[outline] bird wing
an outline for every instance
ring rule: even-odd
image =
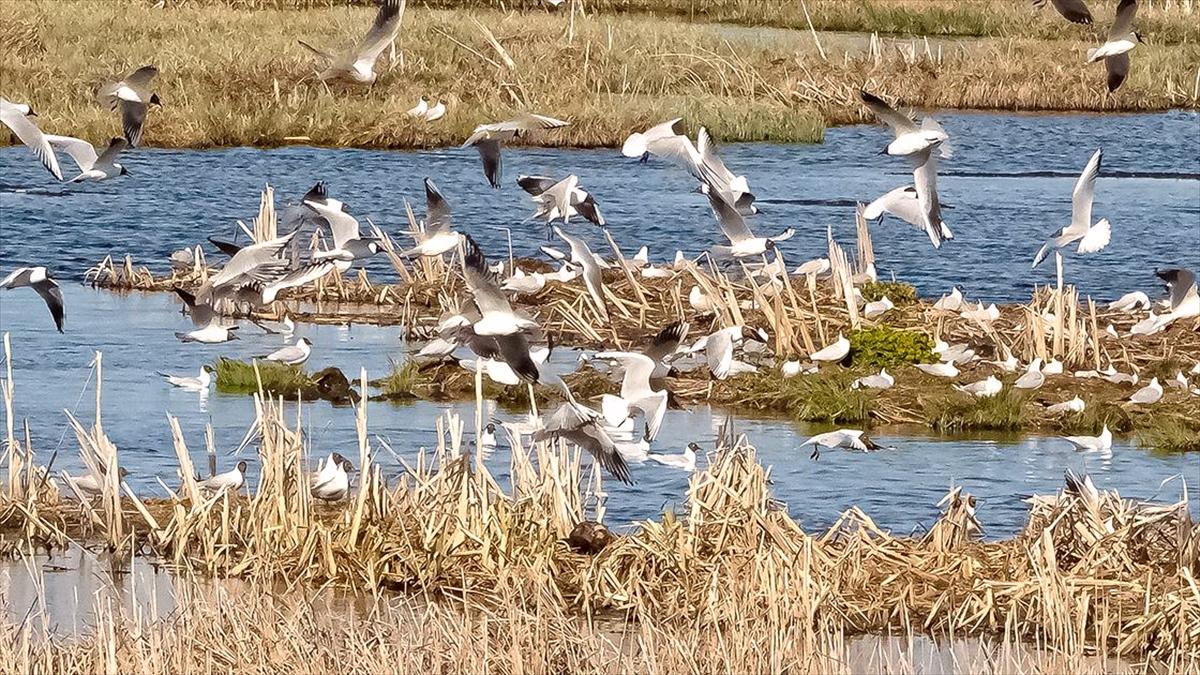
[[[1091,14],[1083,0],[1050,0],[1053,7],[1065,18],[1069,21],[1082,24],[1091,24],[1093,19]],[[1046,0],[1040,0],[1043,4]]]
[[[918,131],[918,127],[912,119],[892,107],[884,100],[864,90],[860,90],[860,97],[864,103],[880,121],[888,125],[896,136],[909,132]]]
[[[208,241],[217,248],[219,252],[227,256],[231,257],[237,254],[243,247],[237,244],[216,239],[212,237],[208,237]]]
[[[427,237],[448,231],[452,223],[450,206],[431,179],[425,178],[424,183],[427,204],[425,224],[425,233]]]
[[[255,280],[270,280],[270,274],[287,268],[287,261],[280,259],[279,254],[293,241],[296,231],[282,237],[242,248],[230,260],[223,269],[210,278],[209,284],[214,288],[229,284],[245,274]]]
[[[125,85],[139,93],[139,96],[144,99],[149,96],[141,96],[142,92],[148,94],[150,85],[152,81],[159,73],[158,69],[152,65],[148,65],[140,68],[127,75],[123,80]]]
[[[97,163],[99,158],[94,147],[91,143],[78,138],[46,134],[44,138],[53,147],[63,150],[71,157],[82,172],[92,169]]]
[[[702,181],[720,186],[724,190],[729,191],[736,178],[728,168],[718,154],[715,146],[706,128],[702,127],[698,130],[696,147],[700,160],[698,167],[702,177]]]
[[[935,248],[939,248],[942,243],[941,214],[941,207],[937,192],[937,159],[931,148],[924,151],[925,160],[913,168],[914,184],[920,209],[921,220],[920,224],[925,230]]]
[[[647,442],[652,441],[657,436],[664,418],[668,401],[668,391],[662,390],[642,398],[637,402],[645,417],[645,431],[644,438]]]
[[[301,45],[317,56],[330,62],[334,60],[334,56],[322,50],[321,50],[302,40],[296,40]]]
[[[1117,40],[1125,37],[1132,32],[1135,17],[1137,9],[1137,4],[1136,0],[1122,0],[1117,8],[1115,18],[1109,33],[1109,40]]]
[[[734,244],[754,238],[753,234],[748,227],[743,216],[710,184],[707,194],[714,214],[724,235]]]
[[[1169,291],[1171,307],[1173,311],[1182,304],[1191,290],[1196,284],[1194,272],[1184,268],[1169,268],[1162,270],[1156,270],[1155,274],[1166,283]]]
[[[64,301],[59,286],[53,279],[47,278],[40,282],[33,284],[33,288],[45,302],[54,320],[58,332],[63,333],[64,309]]]
[[[119,104],[122,120],[123,132],[131,147],[137,147],[140,143],[148,107],[146,103],[120,99]]]
[[[28,285],[29,274],[33,269],[29,267],[20,267],[11,272],[2,280],[0,280],[0,289],[9,288],[16,288],[22,286]]]
[[[574,430],[560,433],[559,435],[589,452],[601,465],[608,472],[623,483],[633,485],[627,463],[617,449],[609,434],[594,420]]]
[[[623,365],[624,373],[621,389],[621,397],[631,402],[640,398],[651,392],[649,381],[655,367],[656,361],[645,355],[633,352],[607,351],[595,354],[595,358],[616,360]]]
[[[526,113],[504,122],[495,125],[497,131],[528,131],[553,129],[568,126],[569,122],[538,114]]]
[[[103,166],[111,166],[120,153],[129,147],[127,140],[120,137],[115,137],[111,139],[109,144],[96,160],[96,165]]]
[[[700,181],[701,180],[700,165],[701,159],[700,154],[696,147],[688,137],[681,135],[676,135],[650,141],[647,145],[647,152],[653,155],[679,164]]]
[[[381,53],[394,41],[399,31],[406,3],[405,0],[383,0],[370,29],[354,51],[354,65],[364,70],[371,69]]]
[[[644,136],[647,137],[648,142],[670,137],[676,135],[675,126],[680,122],[682,118],[676,118],[651,127],[644,132]]]
[[[358,221],[348,213],[343,210],[321,209],[320,213],[325,219],[328,224],[336,248],[343,248],[347,242],[360,238],[360,226]]]
[[[279,349],[269,354],[265,359],[268,360],[286,362],[299,359],[303,356],[302,350],[298,347],[294,345],[290,345]]]
[[[916,188],[912,184],[894,189],[871,202],[864,208],[863,217],[867,220],[875,220],[881,218],[886,214],[890,214],[903,220],[919,228],[923,228],[924,213],[921,207]]]
[[[488,269],[486,259],[476,242],[469,235],[465,237],[466,254],[464,258],[465,270],[464,276],[468,289],[472,292],[475,303],[482,315],[493,313],[512,314],[512,308],[492,273]]]
[[[727,330],[721,330],[708,336],[707,343],[705,348],[707,365],[714,376],[721,380],[728,375],[733,359],[733,342],[732,337]]]
[[[491,138],[485,138],[475,142],[474,144],[480,156],[486,178],[493,188],[499,189],[502,176],[502,165],[501,150],[499,141]]]
[[[690,324],[683,321],[678,321],[667,326],[654,336],[649,345],[645,348],[643,353],[652,360],[659,362],[677,351],[680,345],[686,338]]]
[[[62,180],[61,168],[50,144],[37,126],[16,108],[11,106],[1,106],[0,111],[0,120],[28,147],[47,170],[58,180]]]
[[[596,202],[591,194],[577,189],[576,193],[581,192],[586,196],[580,202],[571,204],[576,212],[590,222],[598,226],[602,227],[606,224],[603,216]]]
[[[1102,150],[1098,149],[1090,158],[1074,187],[1072,198],[1072,221],[1069,230],[1074,231],[1086,231],[1091,225],[1091,216],[1095,181],[1098,174],[1102,158]]]
[[[529,343],[524,333],[517,332],[509,335],[494,336],[495,341],[498,346],[500,358],[507,364],[518,377],[528,382],[536,383],[540,377],[537,365],[530,354]]]
[[[1095,253],[1107,246],[1111,238],[1111,225],[1107,219],[1102,219],[1089,229],[1087,233],[1079,242],[1077,250],[1080,253]]]
[[[557,183],[553,178],[542,176],[520,176],[517,180],[518,185],[529,194],[536,197],[540,195]]]
[[[1130,66],[1130,56],[1129,52],[1124,52],[1119,54],[1108,56],[1104,60],[1107,78],[1106,82],[1109,92],[1113,92],[1122,85],[1128,74]]]

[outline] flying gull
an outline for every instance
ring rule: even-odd
[[[426,216],[423,222],[423,227],[420,231],[412,233],[416,242],[415,246],[400,253],[402,257],[422,256],[429,257],[436,257],[454,249],[462,242],[462,235],[451,229],[452,223],[451,208],[440,191],[430,178],[424,178],[424,185],[426,196]]]
[[[488,270],[486,259],[476,243],[470,236],[465,236],[464,277],[468,289],[472,294],[474,303],[481,317],[468,327],[473,335],[494,338],[496,355],[524,380],[537,383],[539,376],[537,365],[531,357],[528,340],[523,331],[538,327],[536,323],[515,313],[497,282],[493,273]]]
[[[602,272],[595,256],[584,241],[580,238],[566,233],[560,228],[556,226],[552,229],[556,235],[570,246],[572,263],[582,268],[585,285],[596,310],[604,320],[608,319],[607,303],[603,293],[603,283]]]
[[[63,150],[74,160],[81,172],[69,182],[81,182],[89,180],[99,181],[130,174],[126,168],[115,160],[120,153],[130,147],[126,139],[118,137],[111,139],[108,145],[102,153],[97,154],[96,149],[91,143],[77,138],[53,135],[45,135],[46,140],[55,148]]]
[[[712,247],[714,254],[720,257],[729,257],[738,258],[761,255],[770,250],[774,250],[776,243],[790,239],[796,232],[790,227],[782,233],[773,237],[757,237],[749,228],[743,215],[718,191],[714,189],[707,192],[712,210],[723,233],[730,242],[728,246],[720,245]]]
[[[58,332],[63,333],[64,315],[64,301],[59,285],[44,266],[40,266],[34,267],[22,267],[13,271],[0,282],[0,289],[12,289],[24,287],[31,287],[45,302],[51,314]]]
[[[1102,150],[1097,150],[1090,159],[1076,183],[1072,194],[1072,218],[1070,224],[1054,232],[1037,253],[1033,263],[1035,269],[1052,249],[1061,249],[1078,241],[1077,252],[1082,254],[1098,252],[1109,243],[1111,236],[1111,227],[1107,219],[1101,219],[1093,225],[1091,221],[1095,181],[1099,171],[1102,159]]]
[[[618,426],[631,416],[635,410],[641,412],[645,421],[645,432],[643,438],[648,442],[653,441],[659,431],[667,406],[668,392],[664,390],[655,391],[649,383],[657,364],[653,358],[644,354],[630,352],[608,351],[595,354],[596,359],[616,361],[622,365],[624,373],[619,397],[606,394],[602,397],[602,409],[606,422],[612,426]]]
[[[1082,24],[1092,24],[1093,18],[1083,0],[1049,0],[1055,10],[1070,22]],[[1033,0],[1033,6],[1039,8],[1045,5],[1048,0]]]
[[[554,129],[568,126],[569,122],[546,116],[526,113],[506,121],[480,125],[475,128],[473,133],[464,143],[462,147],[475,146],[480,155],[485,175],[490,185],[496,189],[500,189],[502,176],[501,144],[520,138],[532,131]]]
[[[349,214],[344,203],[328,195],[326,184],[322,181],[315,184],[303,197],[302,203],[323,218],[328,225],[333,239],[334,248],[324,251],[315,251],[312,257],[314,262],[329,260],[333,261],[338,269],[346,271],[354,261],[371,257],[381,250],[378,241],[362,238],[358,221]]]
[[[534,433],[533,439],[538,442],[562,438],[589,452],[610,475],[627,484],[633,484],[627,464],[617,448],[612,438],[603,426],[600,414],[576,402],[566,386],[561,386],[568,399],[546,418],[543,428]]]
[[[44,167],[59,181],[63,179],[58,161],[49,142],[36,124],[28,118],[35,115],[29,105],[14,103],[0,96],[0,121],[11,130],[22,143],[26,145]]]
[[[321,81],[341,80],[359,84],[373,84],[379,75],[375,72],[375,64],[382,52],[394,43],[399,31],[405,7],[405,0],[380,0],[378,11],[370,29],[360,42],[348,53],[337,56],[316,48],[304,41],[298,41],[300,45],[317,55],[326,65],[317,75]]]
[[[858,450],[864,452],[880,450],[884,448],[865,436],[862,430],[841,429],[821,434],[811,437],[799,446],[813,445],[814,449],[809,458],[814,459],[819,459],[820,453],[820,448],[842,448]]]
[[[1121,0],[1117,8],[1114,20],[1105,43],[1098,48],[1088,49],[1086,62],[1090,64],[1104,59],[1107,76],[1107,88],[1110,93],[1121,87],[1128,74],[1130,65],[1130,53],[1142,39],[1141,35],[1132,28],[1137,9],[1137,0]]]
[[[151,64],[137,69],[120,80],[103,86],[98,93],[98,100],[112,111],[120,111],[124,136],[131,147],[137,147],[140,143],[149,106],[153,105],[161,107],[162,103],[157,94],[151,91],[151,83],[158,74],[158,69]]]
[[[601,227],[607,224],[593,196],[578,186],[578,176],[570,175],[559,182],[544,176],[520,176],[517,181],[519,186],[532,196],[538,207],[535,218],[545,218],[548,223],[560,218],[566,224],[570,216],[578,214],[590,222]]]

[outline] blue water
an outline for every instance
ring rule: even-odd
[[[66,430],[65,408],[89,425],[95,414],[91,363],[95,349],[103,351],[102,425],[119,450],[122,464],[134,472],[128,482],[142,494],[162,494],[156,478],[177,485],[177,465],[166,416],[178,416],[196,467],[205,469],[204,429],[212,423],[222,470],[238,460],[231,456],[255,416],[250,396],[212,393],[206,398],[168,386],[154,371],[194,375],[200,364],[221,357],[248,358],[278,348],[283,338],[244,326],[241,341],[211,346],[179,343],[172,333],[191,325],[168,294],[118,295],[69,285],[64,294],[73,319],[70,332],[57,335],[39,298],[28,290],[0,293],[0,330],[12,336],[17,421],[28,420],[38,461],[75,472],[82,469],[74,436]],[[774,493],[810,529],[826,528],[843,510],[858,504],[883,526],[905,534],[931,524],[937,515],[936,503],[952,485],[961,485],[981,499],[979,513],[989,536],[1000,537],[1018,531],[1027,513],[1022,497],[1059,490],[1065,469],[1088,470],[1099,487],[1119,489],[1124,496],[1176,500],[1181,492],[1178,480],[1160,491],[1160,484],[1174,476],[1185,475],[1194,508],[1200,512],[1200,473],[1195,456],[1158,455],[1139,449],[1133,439],[1118,438],[1110,459],[1074,452],[1066,442],[1046,437],[987,437],[882,436],[877,439],[896,450],[867,454],[826,450],[816,462],[799,445],[808,435],[829,429],[775,420],[736,419],[735,425],[758,449],[761,462],[773,467]],[[402,361],[408,351],[397,328],[299,325],[295,336],[308,336],[316,346],[308,368],[340,367],[354,380],[364,366],[370,379],[386,374],[390,360]],[[382,448],[381,439],[411,463],[418,448],[436,446],[435,420],[447,410],[461,414],[473,435],[473,407],[468,404],[370,403],[368,415],[372,445],[389,479],[403,471],[398,459]],[[683,504],[688,478],[684,473],[650,463],[632,465],[635,487],[606,480],[608,521],[621,526]],[[303,427],[315,458],[336,450],[354,458],[358,453],[353,409],[319,402],[303,406]],[[692,439],[709,451],[726,414],[703,406],[692,411],[669,411],[655,446],[657,451],[678,453]],[[507,478],[508,452],[503,436],[488,465],[503,480]],[[518,418],[488,402],[485,417]],[[574,367],[574,354],[556,352],[561,369]],[[253,446],[242,455],[250,461],[251,482],[257,477]],[[295,420],[296,405],[288,404],[289,420]]]
[[[203,467],[204,426],[213,424],[223,469],[254,415],[250,397],[214,394],[205,398],[169,387],[154,371],[191,375],[218,356],[251,357],[277,348],[282,340],[246,325],[238,342],[217,346],[183,345],[172,334],[191,325],[168,295],[113,295],[80,286],[83,270],[106,255],[133,252],[137,262],[162,270],[168,253],[210,235],[232,237],[236,221],[256,214],[260,187],[270,182],[283,202],[296,199],[319,179],[365,223],[368,217],[394,234],[405,228],[404,199],[423,209],[422,176],[434,177],[452,204],[458,225],[495,251],[511,228],[516,254],[533,255],[545,234],[540,224],[523,222],[533,206],[513,182],[518,174],[576,172],[601,203],[616,239],[628,250],[645,241],[656,261],[670,259],[677,247],[690,254],[720,241],[712,215],[684,172],[658,161],[642,166],[610,150],[506,149],[504,190],[487,190],[474,150],[395,152],[294,147],[274,150],[136,151],[125,158],[132,176],[98,185],[53,184],[23,148],[0,148],[0,273],[18,264],[48,264],[64,282],[68,331],[57,335],[39,298],[28,290],[0,292],[0,329],[13,335],[17,420],[28,419],[38,460],[78,472],[76,440],[65,433],[65,408],[87,421],[94,415],[89,363],[95,349],[104,352],[104,424],[140,492],[158,492],[157,478],[173,485],[176,467],[166,416],[178,416],[198,467]],[[1136,289],[1157,293],[1154,267],[1175,263],[1200,268],[1200,115],[1174,112],[1149,115],[1003,115],[948,113],[938,115],[955,140],[955,158],[944,163],[940,188],[957,239],[936,254],[923,235],[893,221],[874,228],[880,271],[915,283],[930,296],[961,282],[973,297],[998,301],[1026,300],[1032,284],[1049,281],[1052,268],[1030,272],[1028,263],[1046,233],[1068,222],[1074,179],[1096,146],[1106,151],[1093,214],[1113,221],[1113,243],[1098,255],[1067,259],[1067,277],[1102,300]],[[738,425],[774,469],[774,493],[810,528],[825,527],[850,505],[861,506],[882,525],[904,533],[932,523],[937,501],[951,485],[961,485],[981,499],[979,512],[989,536],[1012,534],[1025,519],[1024,496],[1059,489],[1064,469],[1088,470],[1100,487],[1113,487],[1132,497],[1178,498],[1179,483],[1160,484],[1182,473],[1195,506],[1200,487],[1196,457],[1153,455],[1121,437],[1110,459],[1078,454],[1055,438],[884,436],[879,440],[898,449],[869,455],[826,451],[818,462],[796,447],[808,434],[825,430],[773,420],[740,420]],[[832,128],[823,146],[729,145],[722,152],[733,171],[747,174],[764,210],[751,224],[764,233],[795,227],[799,234],[781,247],[792,263],[823,254],[826,225],[847,243],[853,238],[853,205],[910,180],[901,162],[875,153],[888,141],[884,127]],[[353,378],[364,365],[375,378],[410,351],[396,328],[300,326],[317,346],[309,368],[337,365]],[[607,483],[609,521],[627,524],[683,502],[687,475],[651,464],[633,466],[636,487]],[[435,445],[435,418],[451,409],[472,420],[471,406],[421,403],[370,405],[370,432],[410,459],[418,447]],[[317,403],[303,408],[303,425],[315,456],[335,450],[355,456],[354,410]],[[675,453],[693,439],[709,449],[725,414],[704,409],[669,412],[655,449]],[[503,477],[508,460],[503,440],[490,465]],[[393,476],[402,465],[384,450],[377,457]],[[390,278],[382,260],[375,260],[372,274]],[[490,404],[488,415],[507,416]]]
[[[647,242],[654,260],[669,260],[678,248],[691,255],[722,241],[710,211],[685,172],[661,161],[642,166],[612,150],[505,149],[504,190],[488,189],[474,149],[409,152],[293,147],[271,150],[240,148],[208,151],[139,149],[124,158],[132,175],[102,184],[66,185],[55,183],[22,147],[0,148],[0,269],[27,263],[49,264],[60,278],[75,279],[104,255],[133,253],[137,262],[163,271],[168,253],[212,235],[232,237],[237,219],[249,220],[256,212],[262,185],[273,184],[281,202],[293,202],[320,179],[365,223],[368,217],[393,234],[405,230],[404,200],[413,200],[418,215],[423,211],[422,177],[434,177],[452,204],[459,227],[490,247],[504,246],[508,227],[518,255],[535,255],[546,231],[537,223],[523,222],[534,208],[514,181],[519,174],[578,175],[600,202],[615,238],[627,251]],[[939,187],[956,240],[935,253],[924,235],[891,218],[873,229],[880,273],[915,283],[924,295],[939,295],[958,282],[974,297],[997,302],[1027,300],[1032,285],[1053,280],[1052,263],[1032,272],[1028,266],[1045,235],[1069,222],[1072,184],[1096,147],[1106,153],[1095,193],[1094,217],[1112,221],[1112,243],[1100,254],[1066,259],[1067,278],[1098,299],[1111,299],[1132,290],[1159,291],[1153,268],[1168,265],[1200,266],[1200,115],[1183,111],[1135,115],[1019,115],[937,113],[954,140],[955,156],[943,162]],[[750,221],[755,230],[770,234],[794,226],[798,235],[781,247],[792,263],[824,254],[826,226],[847,243],[854,237],[853,206],[912,180],[904,161],[876,154],[890,140],[885,126],[855,126],[828,130],[824,145],[730,144],[721,151],[732,171],[747,176],[764,212]],[[370,266],[385,279],[394,278],[381,259]]]

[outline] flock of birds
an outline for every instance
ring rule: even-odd
[[[734,325],[687,343],[689,324],[677,321],[646,340],[641,350],[603,351],[580,359],[620,376],[620,393],[601,396],[599,410],[580,402],[548,364],[552,347],[535,317],[513,306],[514,297],[539,292],[548,282],[567,283],[581,278],[596,317],[608,319],[603,271],[618,265],[645,277],[672,276],[691,263],[679,251],[671,265],[651,265],[645,247],[631,259],[606,260],[568,227],[573,217],[603,228],[606,222],[595,197],[570,176],[519,176],[517,183],[532,199],[537,217],[569,250],[541,247],[560,267],[552,273],[530,273],[490,263],[475,239],[454,225],[450,203],[431,179],[425,179],[426,212],[402,258],[458,256],[470,302],[438,322],[437,335],[416,354],[417,359],[445,359],[465,350],[475,357],[459,361],[465,367],[504,385],[543,383],[560,388],[565,401],[551,413],[519,423],[502,423],[514,444],[563,438],[590,452],[612,476],[631,484],[630,462],[654,461],[685,470],[694,470],[698,446],[693,442],[679,455],[650,452],[671,397],[662,379],[689,360],[719,380],[758,369],[746,355],[765,347],[770,335],[760,327]],[[238,339],[236,319],[269,309],[281,293],[351,267],[383,251],[382,232],[364,233],[350,208],[319,182],[283,215],[283,236],[243,246],[209,238],[229,260],[196,289],[176,288],[194,326],[175,335],[183,342],[216,344]],[[727,168],[706,128],[700,127],[694,140],[678,132],[678,117],[628,136],[621,154],[645,162],[654,157],[680,165],[696,180],[727,242],[711,247],[714,260],[762,260],[752,273],[775,285],[788,271],[764,256],[796,233],[790,228],[770,237],[754,233],[747,220],[759,213],[748,180]],[[150,64],[100,88],[98,100],[120,115],[124,136],[112,139],[102,153],[84,140],[42,133],[29,106],[0,99],[0,119],[59,181],[63,176],[55,151],[65,151],[80,167],[73,181],[113,179],[129,172],[116,160],[121,152],[138,146],[150,107],[163,105],[151,86],[159,70]],[[896,217],[924,232],[936,249],[955,237],[943,219],[937,192],[937,163],[952,156],[949,133],[930,117],[918,122],[873,93],[862,90],[861,101],[893,134],[881,153],[908,161],[914,180],[875,199],[863,209],[868,220]],[[1109,245],[1112,227],[1106,218],[1092,223],[1093,191],[1103,156],[1097,149],[1074,186],[1071,222],[1052,233],[1034,257],[1033,266],[1073,245],[1078,254],[1094,253]],[[376,79],[375,62],[396,39],[404,2],[384,0],[369,32],[354,50],[338,57],[302,43],[323,60],[319,78],[371,85]],[[463,145],[477,149],[487,183],[496,190],[503,186],[502,145],[568,126],[567,121],[527,112],[505,121],[479,125]],[[1112,305],[1125,311],[1151,310],[1148,319],[1134,326],[1134,334],[1153,334],[1180,319],[1200,316],[1200,299],[1192,272],[1176,268],[1160,272],[1171,293],[1164,312],[1156,315],[1146,294],[1130,294]],[[1137,2],[1122,0],[1108,42],[1088,53],[1088,61],[1105,60],[1113,90],[1128,71],[1128,53],[1140,39],[1132,27]],[[32,287],[45,301],[60,332],[64,329],[64,301],[56,280],[44,266],[18,268],[0,282],[0,288]],[[353,464],[333,452],[313,476],[313,495],[331,500],[345,496]],[[843,335],[801,360],[778,364],[784,377],[798,376],[846,359],[851,343]],[[978,359],[970,346],[938,343],[939,363],[916,366],[931,376],[957,377],[960,366]],[[807,439],[816,459],[821,448],[879,449],[862,431],[842,429]],[[986,324],[1000,316],[996,306],[970,305],[957,287],[934,306]],[[314,344],[303,337],[260,358],[296,367],[306,363]],[[1036,358],[1011,386],[1034,390],[1063,368]],[[195,377],[162,374],[172,386],[206,392],[212,383],[213,369],[203,365]],[[206,489],[241,489],[247,464],[203,481]],[[975,397],[996,396],[1005,384],[993,374],[985,379],[955,387]],[[1129,405],[1153,405],[1164,393],[1156,378],[1130,396]],[[855,380],[854,388],[887,389],[895,384],[895,376],[885,370]],[[1052,0],[1055,7],[1072,21],[1091,20],[1080,0]],[[1111,449],[1111,435],[1106,427],[1101,436],[1067,438],[1079,449]],[[302,250],[300,232],[324,228],[331,236],[325,246]],[[817,258],[790,273],[813,278],[830,272],[829,260]],[[1074,374],[1136,384],[1138,375],[1118,373],[1111,365],[1108,370]],[[864,316],[875,320],[895,307],[886,297],[864,305]],[[692,309],[705,313],[714,302],[696,285],[687,296]],[[422,100],[409,116],[436,120],[446,109]],[[1053,412],[1079,412],[1086,405],[1078,398],[1051,406]],[[190,267],[199,251],[186,249],[171,256],[174,263]],[[94,476],[71,478],[82,493],[99,488]],[[1016,372],[1021,366],[1012,355],[993,363],[1003,372]],[[476,442],[482,450],[495,445],[495,423]],[[1173,383],[1190,390],[1189,378],[1181,372]],[[289,336],[295,325],[284,315],[283,333]],[[641,433],[633,432],[636,419],[642,419]],[[875,278],[871,267],[859,281]]]

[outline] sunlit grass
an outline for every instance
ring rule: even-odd
[[[1020,430],[1025,423],[1027,416],[1025,405],[1028,399],[1026,395],[1007,387],[995,396],[980,398],[957,392],[948,396],[934,399],[925,404],[925,411],[929,425],[935,429],[946,431],[987,430]]]
[[[221,357],[216,364],[216,387],[219,392],[227,393],[250,394],[260,392],[260,377],[262,391],[288,397],[295,397],[297,392],[311,388],[314,384],[311,378],[299,367],[264,361],[249,363]]]
[[[1191,425],[1175,420],[1164,420],[1139,432],[1138,436],[1142,444],[1163,452],[1200,452],[1200,421],[1194,421]]]
[[[721,383],[713,394],[713,400],[730,406],[784,413],[799,421],[837,423],[860,423],[868,421],[875,407],[873,394],[866,390],[853,390],[850,386],[856,376],[848,372],[829,371],[814,375],[783,378],[776,368],[736,377]]]

